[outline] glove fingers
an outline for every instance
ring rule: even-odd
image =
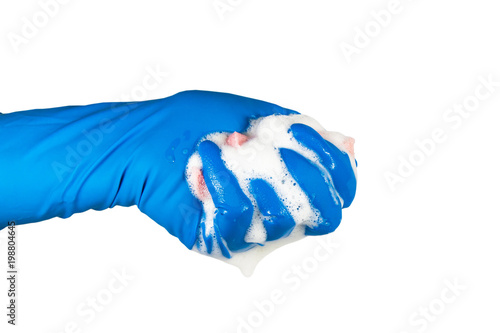
[[[216,209],[214,221],[214,228],[217,239],[222,249],[224,245],[218,234],[219,234],[226,243],[229,250],[234,251],[246,250],[252,245],[245,242],[244,237],[251,223],[253,212],[253,207],[249,198],[243,193],[237,180],[233,174],[227,169],[221,157],[221,152],[218,146],[212,141],[206,140],[199,144],[198,150],[201,157],[205,182]]]
[[[351,204],[354,198],[356,190],[356,178],[347,153],[343,152],[333,144],[322,138],[320,134],[310,127],[303,124],[294,124],[289,128],[295,139],[305,147],[311,150],[317,154],[321,163],[329,172],[332,178],[336,190],[343,200],[343,207],[346,208]]]
[[[204,245],[205,243],[207,253],[212,253],[213,247],[213,239],[211,234],[207,233],[205,221],[203,221],[200,223],[201,231],[200,229],[201,236],[203,237]],[[199,242],[197,243],[198,249],[200,249],[201,242],[200,244]]]
[[[277,195],[271,186],[265,181],[261,179],[255,179],[250,182],[250,191],[256,200],[258,208],[264,217],[263,223],[267,234],[267,241],[271,241],[288,236],[295,226],[295,223],[292,217],[287,210],[282,201]]]
[[[337,228],[341,220],[341,203],[336,193],[326,181],[324,176],[320,170],[311,162],[303,156],[292,150],[281,148],[280,153],[282,158],[292,176],[297,182],[300,187],[307,195],[313,207],[317,209],[321,214],[321,218],[318,224],[313,227],[306,227],[306,235],[320,235],[332,232]]]

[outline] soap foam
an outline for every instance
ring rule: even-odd
[[[216,208],[209,193],[199,175],[203,167],[200,155],[196,151],[189,159],[186,171],[186,176],[192,192],[202,203],[204,212],[205,233],[200,229],[196,244],[193,249],[199,252],[219,259],[236,266],[247,276],[251,274],[259,261],[272,251],[288,243],[293,242],[305,237],[305,227],[314,227],[322,222],[321,214],[312,206],[310,200],[291,175],[279,154],[279,148],[285,148],[295,151],[308,159],[321,170],[326,182],[331,184],[332,198],[339,198],[343,204],[342,199],[333,186],[333,182],[329,174],[321,164],[317,155],[297,142],[288,130],[292,124],[299,123],[309,126],[319,133],[322,137],[329,141],[348,154],[354,171],[356,171],[354,157],[352,153],[353,139],[336,132],[327,132],[318,122],[311,118],[303,115],[274,115],[253,120],[243,138],[239,135],[230,135],[233,133],[211,133],[200,141],[209,140],[215,143],[221,149],[221,156],[227,168],[233,173],[245,195],[251,200],[254,210],[251,224],[246,233],[245,242],[259,244],[245,252],[230,252],[223,239],[221,244],[229,251],[231,258],[225,258],[215,237],[214,224]],[[286,237],[276,240],[266,242],[267,234],[264,225],[264,217],[259,210],[255,199],[248,189],[252,179],[263,179],[270,184],[292,217],[296,224],[292,232]],[[210,237],[213,241],[213,252],[208,253],[205,239]]]

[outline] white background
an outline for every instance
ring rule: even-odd
[[[500,86],[461,122],[443,119],[450,107],[473,99],[480,75],[500,82],[500,7],[492,0],[457,1],[401,0],[398,12],[378,31],[370,12],[387,9],[390,1],[301,1],[227,0],[233,8],[220,17],[210,0],[183,1],[73,0],[61,5],[47,23],[38,17],[39,30],[16,49],[9,40],[15,34],[22,37],[22,27],[43,9],[36,0],[0,1],[0,112],[110,101],[160,98],[188,89],[224,91],[269,101],[315,117],[327,128],[355,137],[359,179],[357,197],[333,237],[338,246],[319,263],[314,255],[319,245],[315,237],[284,247],[263,260],[251,278],[244,278],[236,268],[190,251],[134,207],[82,213],[65,220],[59,219],[18,227],[19,266],[18,327],[6,325],[7,283],[2,277],[0,285],[0,331],[5,332],[238,332],[445,332],[500,331],[499,208],[500,162],[498,158]],[[93,318],[76,313],[92,297],[105,297],[115,269],[134,277]],[[398,175],[399,157],[408,160],[412,155],[420,164],[391,189],[385,177],[388,171]],[[348,59],[341,50],[342,42],[352,44],[365,25],[372,29],[369,45],[358,44],[358,52]],[[435,129],[443,129],[446,137],[423,159],[414,140],[428,140]],[[139,93],[150,68],[170,73],[155,88]],[[0,270],[6,272],[5,229],[1,234]],[[280,304],[269,306],[272,293],[281,293]],[[447,284],[457,283],[467,289],[451,292]],[[291,271],[296,267],[309,270],[307,277]],[[418,313],[430,307],[428,320]],[[261,311],[254,302],[268,306]]]

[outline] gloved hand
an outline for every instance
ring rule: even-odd
[[[203,139],[188,163],[187,178],[193,193],[203,204],[203,213],[196,245],[198,251],[221,259],[230,258],[245,251],[245,261],[250,257],[246,252],[256,247],[261,256],[270,252],[257,246],[275,240],[272,249],[285,243],[280,240],[294,233],[290,239],[296,240],[306,235],[321,235],[334,231],[340,223],[342,208],[350,205],[354,196],[356,186],[355,165],[352,149],[352,139],[345,137],[339,133],[327,132],[313,119],[302,115],[273,115],[252,121],[249,129],[244,133],[214,133]],[[344,152],[328,141],[322,135],[340,146]]]
[[[203,176],[214,203],[220,210],[214,221],[230,251],[245,251],[252,245],[243,240],[255,208],[222,161],[220,149],[208,140],[196,146],[204,136],[216,132],[245,132],[250,120],[271,115],[288,115],[297,113],[266,102],[228,94],[198,91],[188,91],[163,99],[131,103],[107,103],[18,112],[0,115],[0,228],[4,228],[10,220],[20,224],[40,221],[55,217],[65,218],[88,209],[102,210],[116,205],[125,206],[137,205],[139,209],[174,235],[189,249],[193,248],[202,228],[203,208],[201,202],[192,194],[185,175],[188,158],[198,152],[203,160]],[[306,234],[315,235],[333,231],[340,222],[341,208],[349,206],[354,196],[356,185],[356,176],[352,165],[353,157],[324,139],[314,129],[302,124],[295,124],[288,129],[302,146],[316,153],[324,169],[292,150],[281,149],[280,154],[290,173],[322,216],[322,223],[306,229]],[[265,223],[268,241],[286,236],[294,226],[294,221],[271,187],[264,180],[254,179],[250,188],[256,199],[259,210],[269,217]],[[222,173],[226,179],[221,182]]]

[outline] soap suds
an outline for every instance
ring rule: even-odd
[[[320,163],[317,155],[297,142],[288,130],[292,124],[299,123],[309,126],[344,152],[348,153],[354,172],[356,172],[353,150],[354,140],[336,132],[327,132],[315,119],[302,115],[274,115],[253,120],[246,133],[211,133],[200,141],[211,140],[220,148],[222,158],[226,166],[235,176],[243,192],[252,202],[254,209],[251,225],[246,232],[244,241],[257,244],[245,252],[230,252],[224,241],[219,245],[214,232],[214,220],[216,213],[216,208],[205,184],[201,171],[203,167],[200,155],[196,151],[189,159],[186,171],[186,176],[192,192],[202,203],[204,212],[200,225],[204,223],[205,231],[200,229],[194,250],[219,259],[236,266],[247,276],[251,274],[259,261],[275,249],[305,237],[305,226],[313,227],[321,223],[321,215],[311,204],[308,197],[290,174],[279,154],[279,148],[285,148],[295,151],[308,159],[321,170],[326,182],[331,184],[332,197],[342,199],[336,191],[330,175]],[[266,241],[267,234],[264,225],[264,217],[259,210],[255,199],[250,192],[249,187],[251,179],[263,179],[269,183],[285,206],[295,222],[295,227],[287,237],[272,241]],[[224,257],[221,251],[228,251],[231,258]],[[213,251],[208,251],[210,246]]]

